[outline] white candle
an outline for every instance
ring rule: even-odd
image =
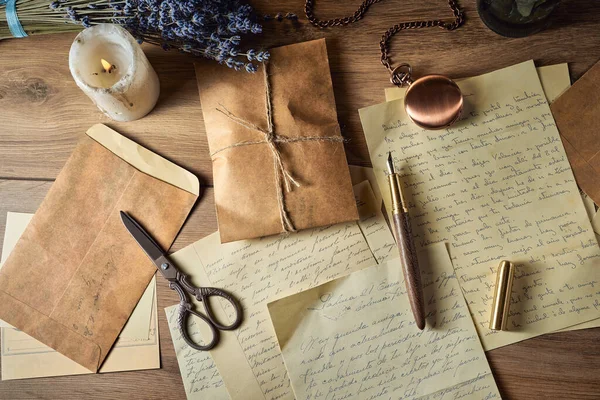
[[[155,105],[159,95],[160,87],[158,77],[138,43],[126,30],[119,26],[111,24],[100,24],[83,31],[77,36],[71,47],[69,55],[69,65],[71,73],[76,83],[104,114],[116,121],[130,121],[138,119],[149,113]]]

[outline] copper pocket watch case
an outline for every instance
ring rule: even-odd
[[[412,82],[411,74],[412,70],[408,64],[402,64],[392,71],[391,82],[399,86],[408,85],[404,100],[404,107],[407,114],[412,121],[420,127],[429,130],[443,129],[455,123],[459,118],[463,109],[463,97],[460,89],[454,81],[444,75],[427,75]]]

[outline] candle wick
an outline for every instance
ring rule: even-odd
[[[105,72],[112,73],[112,69],[113,70],[117,68],[116,65],[110,63],[103,59],[101,59],[101,63],[103,67],[103,71],[101,72]]]

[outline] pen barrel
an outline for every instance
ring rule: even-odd
[[[423,292],[421,281],[421,275],[411,228],[409,214],[401,211],[393,213],[394,231],[400,256],[400,260],[405,282],[407,292],[412,312],[414,316],[417,327],[422,330],[425,326],[425,316]]]

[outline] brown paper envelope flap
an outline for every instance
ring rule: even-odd
[[[600,62],[598,62],[566,91],[552,103],[550,107],[564,144],[569,161],[578,184],[584,192],[593,199],[596,204],[600,203],[600,144],[598,128],[600,124]]]
[[[96,124],[85,133],[116,155],[140,171],[195,195],[199,197],[200,187],[198,178],[190,172],[139,145],[131,140],[102,124]]]
[[[61,172],[0,272],[0,291],[23,304],[24,310],[32,310],[29,315],[15,315],[7,304],[0,303],[0,318],[95,372],[103,361],[154,273],[156,269],[120,222],[119,210],[127,211],[143,225],[164,249],[168,249],[184,222],[197,197],[193,194],[141,172],[88,136],[84,136]],[[97,346],[83,356],[70,342],[72,334],[84,338]],[[92,353],[97,355],[93,364],[89,359]],[[72,331],[68,336],[64,330]]]
[[[561,135],[561,139],[570,164],[571,164],[576,181],[581,186],[583,191],[596,202],[600,202],[600,200],[594,200],[596,199],[600,199],[600,175],[596,169],[587,161],[582,156],[566,138]]]
[[[0,301],[3,306],[11,312],[10,317],[14,325],[24,326],[23,331],[34,337],[54,349],[64,354],[72,354],[72,359],[81,365],[93,372],[97,371],[100,365],[101,350],[99,345],[90,340],[85,338],[52,319],[5,293],[0,290]]]
[[[600,142],[597,128],[600,121],[600,62],[598,62],[578,80],[564,93],[551,104],[551,109],[560,132],[567,139],[586,161],[590,161],[600,150]]]

